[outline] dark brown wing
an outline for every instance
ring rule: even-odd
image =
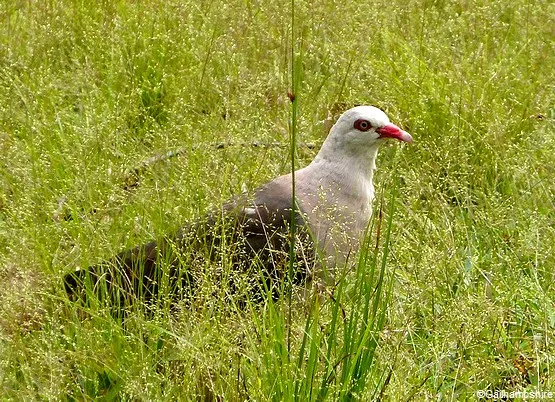
[[[224,205],[220,214],[212,214],[200,221],[182,228],[175,234],[123,252],[106,262],[70,273],[64,277],[65,289],[72,299],[86,298],[87,290],[113,303],[126,304],[136,299],[151,300],[157,296],[161,287],[166,287],[175,299],[190,297],[199,285],[200,277],[198,267],[209,261],[217,262],[220,258],[227,258],[232,264],[234,272],[229,284],[231,292],[238,291],[250,293],[254,298],[259,299],[269,292],[274,296],[278,294],[289,272],[291,201],[286,192],[280,192],[268,185],[258,191],[254,202],[248,203],[246,197],[240,197]],[[312,246],[301,210],[297,210],[293,216],[297,230],[295,253],[297,261],[291,282],[298,283],[305,279],[312,254]],[[216,282],[222,280],[215,267],[215,274],[208,276]]]

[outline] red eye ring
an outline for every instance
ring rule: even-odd
[[[354,122],[354,128],[360,131],[364,132],[369,130],[373,127],[372,126],[369,121],[368,121],[364,119],[359,119]]]

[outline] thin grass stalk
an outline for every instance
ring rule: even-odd
[[[295,184],[296,156],[297,117],[298,105],[298,92],[300,80],[300,72],[297,65],[298,59],[296,55],[295,14],[295,0],[291,0],[291,15],[290,19],[291,25],[291,89],[289,96],[291,103],[290,143],[291,183],[292,193],[291,198],[290,225],[289,271],[288,280],[288,330],[287,349],[290,353],[291,341],[292,288],[295,268],[295,248],[296,226],[296,188]]]
[[[383,329],[386,315],[386,309],[390,299],[393,281],[393,272],[391,275],[391,279],[387,288],[384,294],[384,283],[385,279],[387,262],[390,249],[391,229],[393,225],[393,217],[396,205],[395,201],[397,193],[397,182],[395,179],[391,193],[390,205],[385,237],[378,280],[374,293],[374,297],[370,321],[365,321],[367,326],[361,343],[360,354],[357,360],[356,370],[354,372],[355,383],[352,392],[356,394],[363,391],[365,387],[368,370],[373,361],[377,343],[376,333]]]

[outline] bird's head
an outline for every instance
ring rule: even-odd
[[[327,141],[331,142],[336,150],[341,150],[359,153],[363,153],[370,148],[374,148],[386,139],[391,138],[410,143],[413,141],[411,135],[390,122],[386,114],[378,108],[371,106],[358,106],[348,110],[342,114],[330,131]]]

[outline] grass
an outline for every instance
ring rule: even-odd
[[[555,391],[555,285],[555,139],[553,5],[546,1],[447,1],[295,2],[295,31],[291,33],[291,6],[282,2],[105,2],[98,4],[58,0],[38,3],[18,1],[0,3],[0,305],[0,393],[5,400],[65,399],[230,400],[473,400],[478,390]],[[376,217],[365,248],[333,295],[297,303],[279,302],[239,309],[220,300],[174,314],[166,310],[149,320],[137,310],[124,328],[103,307],[91,308],[85,320],[65,297],[60,277],[76,267],[97,263],[121,250],[172,231],[246,188],[251,189],[289,168],[289,98],[292,37],[299,55],[296,97],[297,143],[321,143],[334,117],[353,104],[375,104],[415,137],[414,146],[387,145],[380,152],[375,182],[378,194],[374,209],[383,211],[383,218]],[[155,154],[178,148],[189,150],[142,173],[136,187],[126,189],[126,172]],[[284,147],[257,148],[233,145],[215,150],[214,143],[251,143],[255,141],[284,143]],[[299,147],[296,164],[305,166],[316,151]],[[378,225],[381,234],[375,251]]]

